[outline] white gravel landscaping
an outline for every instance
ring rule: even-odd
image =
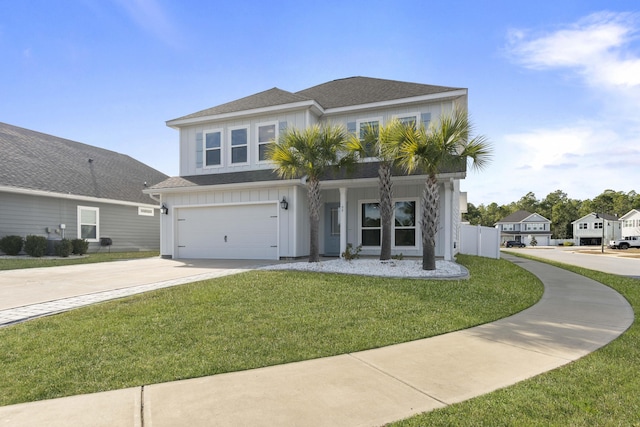
[[[311,263],[304,261],[273,265],[264,267],[261,269],[274,270],[294,270],[333,273],[353,274],[373,276],[390,277],[435,278],[464,278],[468,276],[468,271],[463,267],[455,262],[438,260],[436,262],[436,270],[422,270],[422,260],[397,260],[381,261],[377,259],[357,259],[349,261],[341,259],[337,259]]]

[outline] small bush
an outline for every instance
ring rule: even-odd
[[[568,241],[566,241],[562,244],[565,246],[574,246],[574,242]]]
[[[42,236],[28,235],[25,241],[24,248],[25,252],[30,256],[35,257],[41,257],[46,254],[47,248],[47,239]]]
[[[9,235],[3,237],[0,241],[0,250],[8,255],[15,256],[19,254],[22,249],[23,245],[23,240],[21,236],[13,235]]]
[[[361,250],[361,246],[359,246],[354,249],[351,243],[348,243],[345,250],[342,254],[342,256],[345,260],[350,261],[354,259],[358,259],[359,257],[359,253]]]
[[[73,249],[73,245],[71,241],[67,239],[61,239],[55,246],[55,252],[56,256],[63,257],[67,257],[71,254]]]
[[[537,246],[537,242],[538,243],[536,238],[534,237],[536,236],[533,236],[530,242],[530,245],[534,247]]]
[[[404,255],[402,253],[398,253],[400,254],[394,255],[393,254],[392,259],[397,260],[402,260],[404,259]]]
[[[83,239],[73,239],[71,241],[73,249],[72,248],[72,253],[78,255],[83,255],[87,253],[89,245],[89,242]]]

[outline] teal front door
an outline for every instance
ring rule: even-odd
[[[340,242],[339,203],[325,203],[325,215],[324,252],[325,256],[340,256]]]

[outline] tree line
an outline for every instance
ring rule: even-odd
[[[615,215],[619,217],[634,209],[640,209],[640,195],[633,190],[627,193],[608,189],[592,199],[580,200],[569,198],[565,192],[557,190],[549,194],[542,200],[537,199],[533,192],[529,192],[516,202],[512,202],[506,205],[499,205],[494,202],[487,205],[481,204],[476,207],[472,203],[468,203],[467,213],[462,217],[472,225],[479,225],[492,227],[503,218],[519,210],[523,210],[533,213],[538,213],[551,221],[552,238],[561,239],[568,239],[573,237],[573,229],[572,222],[592,212],[603,214]]]

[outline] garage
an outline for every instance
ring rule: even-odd
[[[271,203],[197,207],[184,207],[176,209],[176,258],[235,259],[278,259],[278,203]]]

